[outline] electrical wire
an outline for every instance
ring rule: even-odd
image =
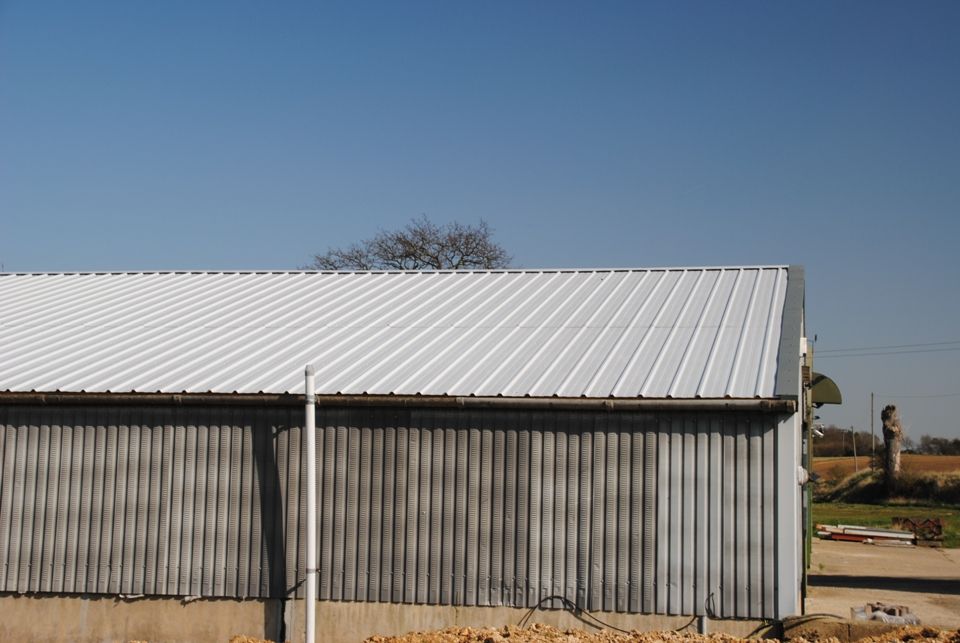
[[[765,619],[744,638],[751,639],[756,636],[762,638],[761,633],[765,634],[770,632],[773,627],[777,625],[779,621],[772,619]]]
[[[518,622],[518,626],[525,628],[533,614],[539,609],[548,601],[559,600],[564,609],[571,612],[575,618],[592,627],[612,629],[625,634],[630,634],[630,630],[625,630],[602,620],[581,607],[575,602],[560,595],[551,595],[542,599],[527,612]],[[598,625],[585,620],[584,616],[595,621]]]
[[[707,616],[712,620],[716,620],[719,618],[716,614],[715,609],[716,605],[713,591],[707,597],[704,602],[704,609]]]
[[[779,622],[785,625],[789,623],[792,626],[805,624],[817,620],[830,619],[847,620],[847,617],[831,613],[807,613],[794,618],[785,619]]]
[[[845,617],[830,613],[809,613],[796,617],[792,617],[785,619],[766,619],[744,638],[750,639],[757,637],[763,638],[763,635],[769,634],[778,624],[782,627],[803,625],[813,621],[831,618],[845,621]]]
[[[817,349],[815,354],[847,352],[856,352],[872,350],[881,350],[907,348],[912,348],[938,346],[960,344],[960,340],[949,340],[951,341],[932,342],[911,344],[889,345],[868,346],[852,348],[826,349]]]
[[[631,634],[632,632],[606,622],[583,608],[577,603],[561,595],[552,595],[543,598],[530,608],[518,622],[519,627],[526,628],[535,612],[540,609],[549,601],[560,601],[562,608],[570,613],[578,620],[592,627],[610,629],[626,634]],[[784,620],[778,619],[766,619],[752,631],[746,638],[750,638],[763,632],[768,632],[777,625],[784,625],[788,620],[791,625],[802,625],[815,620],[830,618],[844,620],[844,617],[830,613],[808,613],[798,617]],[[712,591],[704,601],[704,609],[707,617],[712,620],[747,620],[745,619],[722,619],[715,613],[716,603]],[[694,615],[686,624],[671,631],[681,632],[695,623],[698,617]]]
[[[698,617],[695,614],[686,624],[680,627],[673,630],[675,632],[681,632],[688,628],[695,623]]]
[[[888,355],[900,355],[926,353],[936,353],[960,351],[960,346],[954,347],[931,349],[924,349],[902,350],[887,351],[869,352],[828,354],[824,355],[819,353],[815,353],[815,359],[831,359],[851,357],[883,356]]]
[[[955,393],[933,394],[895,394],[877,393],[876,396],[882,398],[903,398],[918,399],[939,398],[960,397],[960,392]]]

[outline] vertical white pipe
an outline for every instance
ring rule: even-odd
[[[306,588],[305,610],[306,614],[306,643],[316,642],[315,633],[317,578],[317,490],[315,408],[316,404],[315,391],[315,372],[312,365],[307,365],[305,371],[305,401],[304,450],[306,461],[306,572],[305,576]]]

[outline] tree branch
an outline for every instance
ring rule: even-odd
[[[412,220],[402,230],[380,231],[373,237],[345,248],[330,248],[323,254],[315,256],[313,263],[306,267],[321,270],[427,270],[492,269],[508,267],[511,259],[506,250],[493,240],[493,231],[483,219],[475,226],[455,222],[444,225],[437,225],[424,216]]]

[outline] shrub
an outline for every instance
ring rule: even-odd
[[[867,469],[854,473],[833,484],[827,482],[814,489],[814,500],[822,502],[838,502],[871,503],[881,500],[884,495],[882,473]]]
[[[897,481],[893,497],[909,500],[927,500],[933,502],[945,504],[960,504],[960,473],[954,472],[932,472],[928,473],[903,473]]]
[[[814,500],[820,502],[877,503],[892,500],[935,503],[940,504],[960,504],[960,472],[902,472],[892,492],[888,495],[884,485],[883,473],[878,470],[864,470],[850,475],[838,482],[823,480],[814,487]]]

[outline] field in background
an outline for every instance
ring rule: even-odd
[[[883,505],[840,503],[812,503],[812,515],[814,524],[846,524],[890,528],[892,517],[929,518],[938,517],[944,519],[944,547],[960,547],[960,508],[947,506],[925,505],[907,505],[889,504]]]
[[[960,456],[955,455],[947,456],[934,455],[904,454],[900,458],[903,471],[910,473],[932,473],[960,471]],[[839,480],[855,472],[855,458],[851,457],[815,457],[813,461],[813,472],[822,477],[834,480]],[[868,452],[865,456],[858,456],[859,469],[863,470],[870,467],[870,457]]]

